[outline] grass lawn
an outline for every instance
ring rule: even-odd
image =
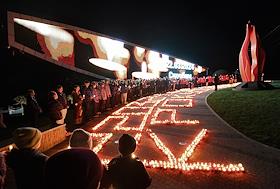
[[[226,121],[232,126],[247,136],[260,142],[268,145],[276,147],[280,149],[280,89],[271,90],[255,91],[233,91],[230,87],[229,89],[219,90],[213,93],[208,97],[207,101],[214,111],[222,117]]]

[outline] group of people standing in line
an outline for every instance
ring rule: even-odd
[[[156,93],[161,93],[177,89],[183,88],[182,82],[178,80],[178,85],[171,80],[164,78],[165,79],[147,80],[104,80],[99,82],[93,81],[91,82],[87,80],[83,82],[83,86],[75,85],[70,95],[66,96],[62,85],[58,85],[56,89],[48,93],[47,108],[47,115],[54,125],[59,125],[64,124],[68,109],[71,105],[73,109],[74,124],[78,125],[88,121],[93,117],[99,117],[100,114],[117,106],[124,105],[129,101],[135,100],[142,97]],[[42,109],[37,100],[35,92],[33,89],[29,89],[26,96],[27,104],[24,109],[25,115],[30,127],[38,127],[38,116],[42,113]]]
[[[165,78],[159,78],[161,79],[147,80],[104,80],[99,82],[95,81],[90,82],[89,80],[84,81],[82,86],[76,85],[74,86],[69,99],[65,94],[62,85],[57,86],[56,90],[50,91],[48,95],[47,112],[49,118],[54,125],[59,125],[64,124],[68,109],[71,105],[73,109],[74,124],[79,125],[89,120],[94,117],[99,117],[100,114],[117,106],[127,104],[128,101],[132,101],[145,96],[157,93],[163,93],[168,91],[172,91],[183,88],[191,88],[195,87],[195,82],[192,82],[185,79],[179,79],[177,80]],[[42,113],[42,109],[36,99],[34,89],[29,89],[26,96],[27,102],[24,112],[29,123],[28,126],[33,127],[37,127],[39,114]],[[215,90],[217,90],[217,86],[219,82],[219,79],[216,75],[214,78]]]
[[[128,134],[124,134],[120,137],[118,148],[120,155],[112,159],[108,165],[104,165],[96,154],[92,150],[95,141],[92,140],[91,134],[82,129],[75,129],[69,139],[69,148],[58,152],[49,157],[38,150],[41,143],[42,134],[37,128],[27,127],[23,127],[15,130],[13,137],[15,146],[12,150],[0,154],[0,189],[3,189],[7,167],[11,168],[14,174],[16,185],[18,189],[60,189],[64,188],[71,189],[83,189],[108,188],[112,187],[118,189],[126,189],[131,188],[140,189],[149,187],[152,180],[141,161],[132,154],[136,148],[136,142],[134,138]]]
[[[60,125],[64,124],[64,120],[65,120],[67,114],[67,110],[69,107],[67,99],[65,94],[63,91],[63,87],[62,85],[58,85],[56,91],[50,91],[48,94],[48,98],[47,111],[49,119],[51,120],[53,124]],[[36,94],[34,90],[33,89],[29,89],[27,90],[26,101],[26,105],[24,109],[24,113],[29,126],[32,127],[38,127],[39,120],[39,116],[43,111],[36,98]]]

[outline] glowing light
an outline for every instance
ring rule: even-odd
[[[129,58],[130,55],[128,50],[124,48],[124,43],[119,41],[104,37],[98,36],[97,39],[98,42],[103,50],[103,51],[107,53],[107,57],[109,61],[112,61],[114,57],[115,56],[123,58]]]
[[[134,138],[135,138],[136,142],[136,144],[139,144],[142,134],[141,133],[137,133]]]
[[[158,64],[154,63],[150,63],[152,64],[148,64],[148,68],[155,71],[163,72],[167,72],[168,70],[167,66],[161,63],[156,63]]]
[[[174,73],[171,71],[168,72],[168,76],[169,78],[182,79],[192,79],[192,74],[187,74],[184,72],[178,73]]]
[[[184,153],[183,152],[182,156],[177,160],[182,163],[183,162],[187,161],[190,156],[191,158],[192,153],[193,153],[196,147],[205,135],[206,135],[207,129],[202,129],[196,137],[192,142],[186,149]]]
[[[167,65],[172,65],[172,61],[170,60],[168,55],[162,54],[162,60],[163,64],[165,64],[167,68],[169,66]]]
[[[105,124],[107,124],[105,123],[111,119],[121,119],[121,121],[117,124],[116,128],[117,127],[121,125],[127,121],[129,117],[127,116],[109,116],[107,117],[99,123],[92,128],[92,130],[96,130],[98,129]]]
[[[167,100],[163,102],[162,106],[165,107],[190,107],[194,106],[191,104],[193,104],[192,99],[167,99]],[[168,102],[188,102],[185,104],[176,104],[178,105],[174,104],[168,104]]]
[[[151,125],[160,124],[177,124],[184,125],[182,124],[192,125],[199,124],[199,121],[197,120],[186,120],[176,121],[176,110],[174,109],[157,109],[157,110],[153,116],[151,120]],[[171,112],[171,119],[162,120],[158,120],[158,117],[160,113],[162,113],[163,112]]]
[[[94,127],[95,130],[99,128],[111,119],[121,119],[114,128],[114,130],[137,131],[134,137],[138,146],[140,145],[140,141],[142,137],[142,133],[145,132],[151,137],[157,147],[168,159],[167,161],[157,160],[148,160],[144,159],[142,162],[147,167],[155,168],[172,169],[182,171],[210,171],[233,172],[243,172],[245,169],[241,163],[235,164],[233,163],[225,164],[213,162],[193,162],[191,163],[187,162],[194,152],[196,148],[201,142],[204,137],[207,136],[207,129],[201,129],[187,147],[180,157],[175,157],[171,150],[165,146],[165,145],[156,134],[149,128],[144,129],[146,126],[148,118],[151,114],[152,117],[150,125],[162,123],[194,124],[198,124],[199,120],[184,120],[176,121],[176,109],[165,109],[157,108],[156,112],[154,109],[160,104],[166,106],[169,101],[186,102],[183,106],[175,105],[177,108],[184,107],[192,107],[192,99],[186,99],[185,97],[190,95],[194,95],[212,89],[208,87],[207,88],[190,90],[186,89],[162,95],[155,95],[151,97],[145,97],[140,99],[125,106],[114,112],[112,116],[110,116],[102,121]],[[143,117],[142,121],[139,127],[124,127],[123,125],[130,116],[139,116]],[[107,142],[109,137],[112,137],[112,133],[106,137],[103,132],[98,136],[105,139],[101,140],[99,145],[96,146],[97,152],[101,150],[102,146]],[[163,120],[159,121],[157,118],[161,112],[171,112],[171,120]],[[109,163],[109,159],[102,159],[102,163],[107,164]],[[175,99],[170,98],[176,94]],[[183,93],[188,91],[187,96]],[[134,112],[139,111],[141,112]]]
[[[111,114],[116,115],[144,115],[148,112],[123,112],[126,110],[148,110],[151,108],[149,107],[133,107],[125,106],[116,111]]]
[[[101,67],[101,68],[113,71],[126,71],[127,68],[121,64],[111,61],[103,59],[95,58],[91,58],[90,57],[89,62],[96,66]]]
[[[120,131],[118,130],[131,131],[129,130],[138,131],[143,131],[144,128],[146,124],[147,120],[149,116],[152,112],[154,108],[155,107],[164,100],[167,98],[163,98],[158,100],[157,100],[149,110],[146,114],[145,113],[141,123],[139,127],[124,127],[122,126],[123,124],[128,118],[123,122],[118,123],[114,128],[114,130]],[[139,139],[140,141],[141,136],[142,135],[138,135]],[[136,113],[134,113],[134,115],[139,115]],[[129,114],[126,113],[126,115],[129,115]],[[144,108],[146,107],[141,107]],[[129,116],[125,116],[127,117]]]
[[[73,43],[74,41],[74,39],[72,35],[59,27],[52,25],[47,24],[24,19],[14,18],[14,22],[27,28],[44,36],[50,37],[51,41],[55,48],[57,46],[58,42],[64,42]]]
[[[9,145],[8,148],[10,152],[13,148],[13,145]]]
[[[237,164],[217,164],[210,162],[204,162],[184,163],[178,163],[175,165],[171,165],[170,162],[165,161],[151,160],[143,160],[143,164],[147,167],[158,168],[169,169],[173,169],[183,171],[194,171],[198,170],[205,171],[217,171],[236,172],[242,172],[245,170],[242,164],[241,163]]]
[[[150,68],[153,72],[155,71],[164,72],[168,71],[168,69],[166,63],[165,64],[162,58],[161,58],[159,53],[154,51],[150,51],[152,50],[148,51],[148,57],[147,57],[149,65],[148,63],[149,70]]]
[[[202,67],[200,66],[197,67],[197,72],[200,73],[202,72]]]
[[[156,64],[160,62],[161,61],[160,54],[159,53],[155,51],[150,50],[149,49],[147,58],[149,62],[149,64]]]
[[[148,73],[147,71],[147,73],[143,72],[133,72],[132,75],[132,77],[140,79],[154,79],[158,78],[158,76],[152,73]]]
[[[147,70],[147,65],[145,61],[143,61],[141,65],[141,72],[134,72],[132,73],[132,77],[143,79],[154,79],[158,77],[158,76],[153,73],[148,73]]]
[[[142,62],[141,66],[141,70],[143,73],[147,73],[147,66],[146,62]]]
[[[194,64],[187,61],[183,60],[177,58],[176,60],[175,58],[175,61],[173,65],[172,64],[168,66],[168,68],[175,69],[190,70],[194,70]]]
[[[157,147],[168,157],[170,164],[170,165],[174,165],[178,162],[177,161],[175,157],[171,151],[167,148],[157,136],[155,133],[154,133],[149,129],[147,129],[147,131],[150,136],[154,141]]]
[[[139,57],[142,56],[142,55],[145,51],[145,49],[141,47],[137,47],[136,45],[135,49],[136,48],[137,57],[138,55]]]
[[[113,135],[112,133],[91,133],[91,136],[95,138],[101,138],[101,140],[93,149],[94,152],[97,153],[98,153],[109,140]]]

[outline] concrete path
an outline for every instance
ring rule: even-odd
[[[152,185],[149,188],[170,189],[196,189],[209,188],[213,189],[218,188],[264,188],[273,189],[280,188],[280,150],[274,149],[258,143],[244,136],[232,128],[226,123],[215,115],[208,106],[205,99],[212,91],[213,87],[205,87],[191,90],[188,89],[138,100],[137,103],[128,104],[126,107],[136,107],[134,108],[124,108],[114,113],[113,117],[103,124],[99,124],[100,127],[96,127],[99,120],[90,121],[87,125],[87,130],[94,133],[113,133],[112,137],[105,143],[103,147],[98,153],[102,159],[110,159],[118,154],[117,149],[117,141],[121,134],[125,132],[137,137],[139,141],[135,154],[142,160],[146,159],[146,162],[153,160],[168,162],[170,160],[155,144],[154,140],[150,136],[153,132],[168,150],[169,149],[177,161],[200,131],[205,128],[207,132],[206,136],[201,140],[186,163],[201,162],[226,164],[224,165],[242,163],[245,169],[245,172],[230,172],[199,170],[183,171],[171,169],[153,168],[147,168],[153,179]],[[198,120],[200,124],[190,125],[183,123],[172,123],[172,113],[176,110],[175,121],[192,120]],[[156,120],[167,120],[165,124],[151,124],[152,119],[160,109],[169,109],[169,111],[159,113]],[[67,141],[46,152],[50,155],[67,146]],[[192,107],[187,107],[189,102],[182,100],[177,102],[172,99],[188,99],[193,99]],[[124,117],[127,116],[127,120],[122,123],[119,123]],[[124,116],[117,120],[116,116]],[[178,107],[178,105],[185,105],[185,107]],[[139,113],[139,115],[132,115],[132,113]],[[115,127],[119,122],[118,130]],[[97,130],[91,130],[94,126]],[[95,141],[100,141],[97,137]]]

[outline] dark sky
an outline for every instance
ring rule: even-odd
[[[19,12],[28,15],[39,17],[80,27],[104,34],[123,40],[134,43],[180,58],[205,66],[209,67],[212,72],[218,69],[225,69],[229,71],[234,71],[238,66],[238,55],[245,36],[245,26],[248,20],[256,25],[256,29],[260,36],[267,54],[267,61],[265,67],[265,76],[270,77],[280,77],[278,73],[277,66],[280,62],[280,28],[267,37],[265,36],[280,24],[280,13],[275,3],[267,1],[223,1],[219,2],[211,1],[206,2],[202,1],[186,2],[175,1],[175,0],[153,3],[146,1],[129,1],[132,3],[127,3],[119,1],[104,1],[97,3],[90,1],[90,3],[85,3],[81,0],[74,3],[69,1],[69,3],[54,2],[48,1],[38,1],[34,4],[29,1],[9,1],[8,10]]]

